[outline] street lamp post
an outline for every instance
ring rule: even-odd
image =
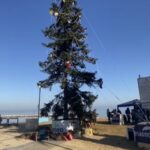
[[[40,112],[40,108],[41,96],[41,87],[42,86],[38,85],[39,89],[39,96],[38,109],[38,121],[39,123]]]

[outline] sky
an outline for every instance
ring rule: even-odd
[[[102,90],[98,88],[92,89],[93,92],[99,95],[99,97],[94,105],[100,113],[103,108],[111,107],[115,107],[117,104],[137,98],[139,98],[139,94],[137,80],[139,74],[144,77],[146,76],[150,76],[150,58],[149,60],[150,52],[150,0],[94,0],[90,1],[84,0],[79,0],[79,5],[83,10],[82,23],[87,29],[88,36],[87,38],[87,42],[91,51],[91,56],[96,57],[98,60],[97,65],[90,67],[89,69],[97,71],[97,77],[102,77],[104,82],[103,88]],[[41,72],[38,62],[46,59],[49,51],[47,48],[43,47],[42,43],[46,43],[47,40],[42,33],[42,30],[53,23],[53,19],[49,14],[49,10],[52,0],[1,0],[0,3],[0,112],[23,111],[25,112],[33,110],[37,110],[38,100],[38,91],[37,82],[46,78],[48,76]],[[53,91],[42,89],[41,96],[41,106],[44,102],[48,102],[53,95],[59,91],[55,87]]]

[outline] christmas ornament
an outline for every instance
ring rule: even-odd
[[[68,19],[68,23],[70,24],[71,23],[71,19]]]
[[[49,15],[53,15],[53,9],[50,9],[49,13],[51,14]]]
[[[67,69],[70,69],[71,67],[71,62],[69,61],[67,61],[66,64]]]
[[[57,17],[59,14],[58,12],[55,12],[54,15],[55,16]]]
[[[75,4],[73,1],[72,3],[73,7]]]
[[[53,54],[51,52],[50,57],[51,58],[53,58]]]
[[[58,11],[55,11],[51,8],[49,12],[51,16],[52,15],[53,15],[57,17],[59,15]]]

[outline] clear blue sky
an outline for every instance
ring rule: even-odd
[[[115,105],[121,102],[127,101],[135,98],[139,98],[137,82],[137,78],[140,73],[143,76],[150,76],[150,18],[150,0],[94,0],[90,1],[84,0],[79,0],[80,5],[83,9],[83,18],[82,22],[87,29],[88,35],[87,42],[91,51],[91,55],[99,59],[98,64],[90,69],[98,71],[98,76],[102,76],[104,80],[104,88],[101,90],[95,88],[95,93],[99,94],[99,98],[95,104],[99,108],[106,105]],[[46,78],[46,74],[41,73],[38,65],[38,61],[46,59],[49,50],[45,48],[40,43],[46,42],[46,38],[42,34],[41,30],[51,24],[51,18],[48,11],[50,6],[51,0],[1,0],[0,3],[0,94],[0,111],[6,111],[10,110],[24,111],[38,108],[37,107],[38,95],[38,90],[36,83],[40,80]],[[48,101],[53,94],[53,93],[46,90],[42,90],[42,103]],[[56,88],[53,92],[57,92]],[[116,95],[120,100],[115,97]]]

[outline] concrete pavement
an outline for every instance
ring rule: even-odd
[[[28,144],[14,148],[6,149],[4,150],[47,150],[51,148],[49,146],[49,148],[46,146],[42,144],[37,142],[33,142],[33,143]]]
[[[6,150],[73,150],[67,147],[63,146],[62,146],[64,142],[60,141],[43,141],[41,142],[32,142],[32,143],[21,146],[15,148],[3,149]]]

